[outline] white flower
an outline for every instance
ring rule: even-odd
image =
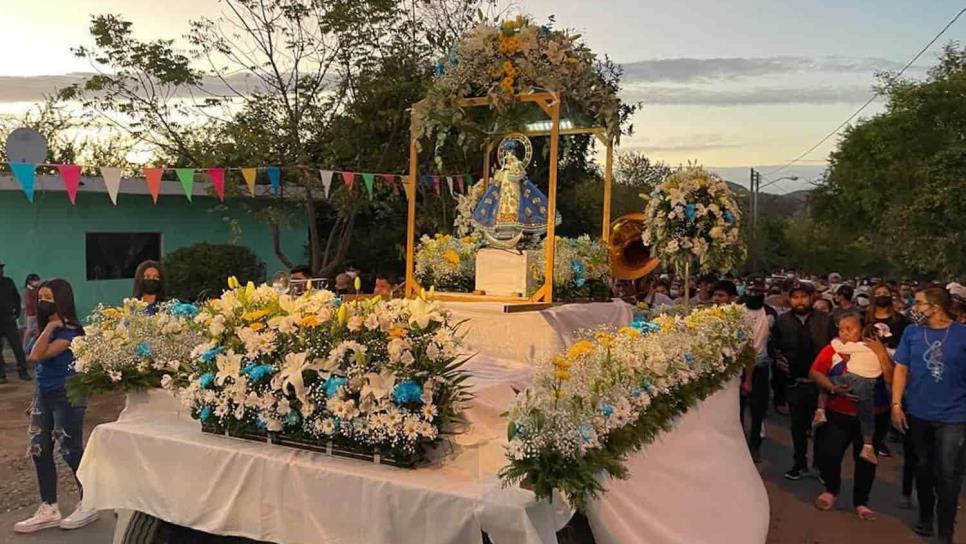
[[[424,418],[428,421],[432,421],[438,413],[437,409],[434,405],[430,404],[424,404],[422,408],[422,414]]]
[[[173,382],[173,379],[171,375],[167,374],[165,374],[162,378],[160,384],[162,388],[166,389],[170,389]]]
[[[428,301],[421,297],[411,300],[409,306],[410,312],[409,323],[423,329],[427,328],[431,322],[440,322],[444,320],[439,306],[436,302]]]
[[[220,386],[224,384],[227,378],[231,378],[237,380],[241,371],[242,356],[230,352],[227,354],[217,354],[216,359],[217,371],[215,379],[215,383]]]
[[[351,332],[357,332],[361,330],[364,322],[364,318],[360,316],[355,315],[348,318],[347,327]]]
[[[385,397],[390,393],[396,382],[396,376],[392,370],[387,369],[378,374],[374,373],[370,373],[366,374],[366,384],[361,388],[360,397],[365,397],[370,394],[376,399],[381,399]]]

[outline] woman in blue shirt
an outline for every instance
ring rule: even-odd
[[[42,504],[33,517],[15,524],[15,532],[30,533],[49,528],[77,529],[97,520],[97,511],[86,510],[81,503],[69,517],[62,518],[57,503],[57,475],[54,457],[54,442],[59,443],[60,453],[75,475],[82,457],[85,405],[72,403],[68,400],[65,383],[68,377],[74,373],[74,356],[70,348],[73,339],[85,333],[77,318],[72,289],[67,280],[53,279],[42,284],[38,291],[38,327],[40,332],[27,360],[36,364],[36,391],[32,405],[29,432],[31,438],[30,453],[34,461]]]
[[[165,301],[164,278],[160,263],[152,260],[148,260],[141,263],[138,267],[135,274],[133,292],[134,297],[148,305],[146,311],[148,315],[154,315],[158,308],[159,304]]]
[[[916,475],[919,504],[919,521],[913,530],[923,536],[932,536],[934,520],[937,524],[939,540],[952,544],[958,497],[966,464],[966,326],[955,322],[951,316],[951,297],[943,288],[933,287],[917,291],[909,316],[915,325],[906,327],[894,357],[896,365],[893,381],[892,418],[897,428],[910,433],[917,456]]]

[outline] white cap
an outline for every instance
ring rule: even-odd
[[[961,297],[966,299],[966,288],[961,284],[957,282],[951,282],[946,286],[946,290],[952,295]]]

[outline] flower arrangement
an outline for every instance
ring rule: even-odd
[[[161,304],[153,315],[148,314],[146,304],[135,299],[126,299],[120,307],[106,307],[100,304],[88,318],[85,335],[75,339],[71,345],[75,358],[74,366],[76,373],[68,382],[68,390],[72,398],[81,399],[117,390],[128,392],[167,385],[171,383],[189,360],[192,348],[205,340],[192,321],[198,311],[195,306],[175,301]]]
[[[465,195],[457,194],[456,218],[454,220],[454,231],[456,235],[462,238],[467,237],[478,237],[479,234],[472,222],[472,215],[478,203],[484,192],[485,188],[483,182],[477,182],[470,186]]]
[[[413,109],[414,130],[418,136],[435,133],[438,140],[445,138],[446,128],[469,122],[466,112],[457,105],[461,98],[489,96],[497,113],[505,112],[515,101],[516,94],[551,90],[566,93],[566,107],[591,119],[590,124],[604,127],[613,138],[619,135],[622,109],[618,95],[618,82],[620,71],[607,60],[602,61],[572,32],[555,30],[549,25],[537,25],[523,16],[495,25],[482,24],[471,29],[445,60],[441,58],[436,67],[436,79],[426,98]]]
[[[576,238],[556,237],[554,265],[554,298],[563,301],[572,301],[582,299],[598,299],[607,298],[609,294],[610,256],[608,248],[598,240],[591,239],[588,235],[582,235]],[[543,246],[545,238],[538,253],[538,259],[532,267],[531,272],[538,285],[544,281],[545,253]]]
[[[672,428],[673,419],[720,388],[751,359],[750,332],[741,306],[703,308],[684,316],[661,316],[650,322],[636,319],[631,327],[590,331],[567,350],[539,368],[531,386],[519,394],[508,413],[508,464],[500,473],[506,483],[525,481],[540,499],[550,498],[555,490],[562,492],[571,504],[582,511],[589,500],[602,492],[601,473],[620,478],[628,476],[623,462],[628,454],[650,443],[661,432]]]
[[[207,341],[194,350],[190,380],[181,392],[183,403],[207,430],[243,435],[277,435],[296,443],[334,446],[345,451],[381,455],[407,466],[426,461],[427,450],[453,429],[469,396],[463,383],[461,341],[446,309],[424,298],[383,300],[378,298],[343,303],[329,291],[311,291],[298,297],[280,294],[270,287],[249,285],[230,290],[203,306],[195,321],[206,331]]]
[[[647,199],[645,229],[641,237],[645,244],[655,249],[660,259],[680,270],[695,258],[701,271],[726,271],[734,268],[745,258],[745,247],[740,237],[740,210],[729,187],[719,176],[696,166],[690,166],[679,170],[664,180]]]
[[[433,238],[422,236],[415,255],[415,275],[418,283],[426,288],[432,287],[440,291],[463,292],[473,292],[475,284],[475,256],[481,245],[479,234],[457,237],[437,233]]]

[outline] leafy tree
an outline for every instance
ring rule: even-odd
[[[229,244],[219,245],[204,243],[199,243],[170,252],[163,260],[167,285],[167,290],[171,297],[186,301],[194,301],[212,296],[219,296],[226,285],[226,278],[233,275],[243,284],[249,281],[259,283],[265,281],[265,265],[249,248]]]
[[[890,272],[934,276],[953,276],[966,274],[966,215],[962,210],[962,195],[966,193],[966,84],[966,49],[954,44],[947,45],[937,64],[923,81],[904,80],[888,74],[882,76],[880,92],[888,99],[885,111],[848,129],[831,157],[829,175],[817,191],[811,207],[813,218],[817,224],[851,234],[846,240],[863,240]],[[833,246],[845,250],[841,241],[832,240]]]

